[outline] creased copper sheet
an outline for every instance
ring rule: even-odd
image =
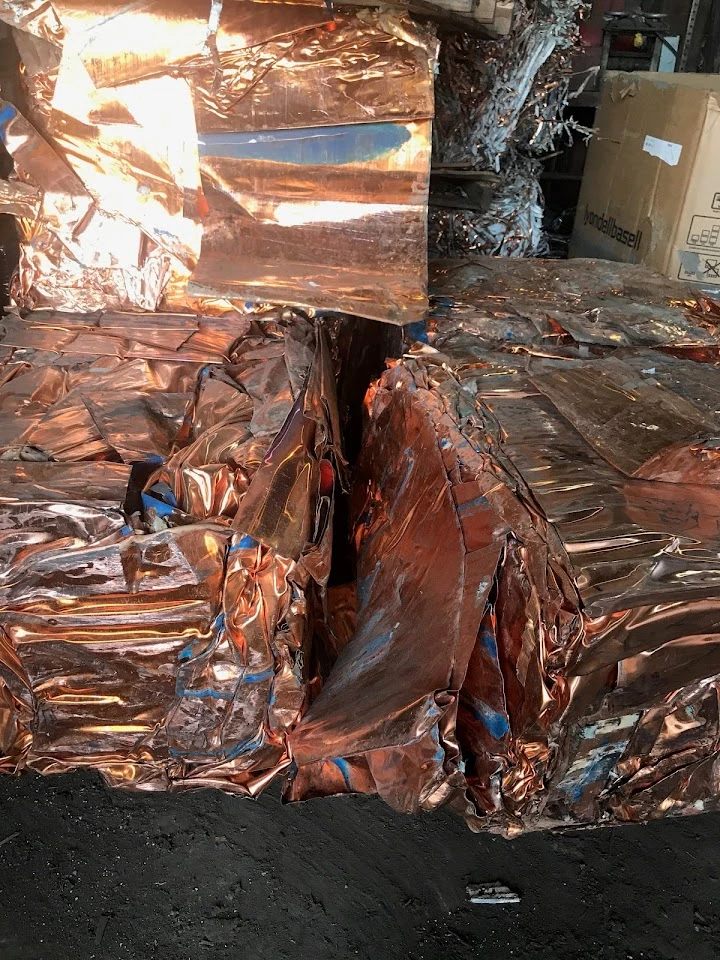
[[[377,792],[398,810],[412,811],[450,804],[475,828],[505,831],[637,820],[720,807],[718,693],[720,689],[720,504],[717,467],[720,375],[713,301],[684,302],[685,289],[637,268],[587,262],[511,264],[480,260],[450,271],[446,264],[437,271],[436,317],[411,329],[407,355],[393,363],[367,396],[367,429],[354,489],[358,575],[356,632],[342,651],[328,682],[291,738],[298,770],[289,799],[348,792]],[[703,363],[682,350],[703,343]]]
[[[431,31],[396,13],[359,11],[335,16],[324,0],[187,0],[181,3],[57,0],[19,12],[17,3],[0,0],[0,18],[13,25],[23,58],[28,114],[0,102],[0,134],[14,159],[17,185],[0,193],[0,209],[19,217],[22,258],[12,292],[17,305],[30,309],[209,312],[248,302],[289,303],[312,309],[333,309],[400,323],[421,319],[427,309],[427,210],[434,66],[438,45]]]
[[[194,70],[189,77],[193,91],[198,129],[204,133],[240,133],[370,122],[424,120],[434,115],[432,71],[427,67],[436,45],[432,31],[412,21],[376,11],[363,11],[358,14],[334,14],[333,28],[285,35],[264,43],[256,43],[243,49],[236,42],[228,50],[220,48],[221,75],[211,68]]]
[[[340,459],[333,376],[325,334],[298,314],[285,319],[267,310],[209,320],[187,316],[64,315],[48,312],[7,318],[0,356],[0,769],[11,772],[29,769],[48,773],[93,766],[113,785],[154,791],[213,785],[239,793],[256,793],[290,764],[286,739],[335,652],[313,630],[329,573],[334,486]]]
[[[584,348],[588,357],[596,348],[642,346],[685,349],[703,348],[718,348],[718,316],[700,300],[691,287],[650,272],[641,266],[589,259],[573,261],[480,257],[473,259],[434,262],[431,271],[431,289],[434,294],[428,329],[430,337],[438,326],[441,347],[445,337],[459,338],[464,333],[488,345],[537,353],[560,348],[573,340]]]
[[[298,129],[261,134],[201,135],[201,175],[209,212],[205,219],[201,256],[191,279],[190,292],[202,297],[216,292],[223,298],[291,302],[399,323],[415,322],[428,312],[422,285],[427,243],[426,213],[431,121],[407,123],[384,123]],[[357,245],[352,253],[346,241],[350,232]]]
[[[325,0],[218,0],[142,0],[136,3],[125,0],[47,0],[18,3],[14,0],[3,0],[2,19],[18,29],[55,44],[71,43],[75,46],[90,77],[98,87],[111,86],[186,67],[212,58],[214,47],[220,52],[239,50],[327,23],[332,17]]]

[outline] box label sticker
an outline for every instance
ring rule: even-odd
[[[720,252],[720,217],[712,217],[695,215],[692,219],[687,238],[687,245],[690,249],[699,250],[716,251]]]
[[[647,135],[644,140],[643,151],[662,160],[670,166],[677,166],[682,152],[682,145],[680,144]]]

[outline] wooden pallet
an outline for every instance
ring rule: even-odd
[[[510,31],[515,0],[391,0],[391,4],[409,10],[414,14],[432,19],[443,25],[496,38],[506,36]],[[387,6],[387,0],[343,0],[335,6]]]
[[[485,213],[490,206],[500,181],[496,174],[486,171],[474,171],[461,163],[442,166],[432,166],[429,207],[456,210],[468,210]]]

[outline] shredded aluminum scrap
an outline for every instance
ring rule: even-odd
[[[466,889],[470,903],[482,905],[503,905],[520,903],[521,899],[519,894],[513,891],[504,884],[496,883],[492,884],[468,885]]]
[[[254,795],[290,765],[286,738],[327,668],[327,655],[312,626],[321,610],[330,563],[334,480],[340,462],[333,376],[325,336],[304,318],[266,309],[221,320],[174,315],[62,314],[49,311],[3,318],[0,353],[0,771],[56,773],[84,766],[98,769],[112,785],[147,790],[173,790],[207,786]]]
[[[442,163],[472,162],[473,166],[500,170],[502,160],[516,139],[539,151],[552,149],[567,98],[567,80],[570,70],[570,55],[577,41],[577,17],[585,5],[579,0],[524,0],[516,4],[512,32],[505,41],[489,41],[460,34],[443,44],[437,88],[437,122],[435,136],[436,159]]]
[[[403,323],[421,318],[426,310],[427,203],[436,41],[432,31],[403,16],[381,11],[333,14],[324,0],[185,0],[181,2],[66,0],[24,3],[0,0],[0,18],[11,25],[23,62],[28,105],[27,118],[12,104],[0,101],[0,134],[15,163],[16,178],[0,190],[0,210],[18,216],[22,237],[20,267],[12,292],[18,306],[86,312],[96,310],[209,312],[250,301],[288,303]]]
[[[354,491],[358,554],[357,625],[328,682],[290,739],[299,768],[291,799],[353,791],[379,794],[398,810],[411,812],[451,804],[473,828],[505,831],[632,821],[720,808],[720,458],[720,305],[639,267],[590,261],[551,262],[482,260],[438,267],[434,318],[411,331],[416,339],[402,360],[393,362],[367,395],[368,426]]]
[[[494,192],[489,208],[483,212],[432,206],[429,212],[429,243],[435,256],[449,259],[487,254],[505,257],[520,257],[547,253],[547,242],[543,233],[544,200],[539,181],[540,163],[515,156]]]
[[[586,5],[578,0],[524,0],[516,4],[511,34],[501,43],[460,34],[443,42],[436,91],[436,120],[433,137],[434,161],[439,166],[466,165],[472,169],[496,171],[501,178],[492,207],[486,211],[433,210],[430,223],[430,248],[435,257],[487,254],[520,257],[541,255],[546,252],[542,231],[543,201],[539,183],[537,158],[555,148],[559,141],[570,138],[576,125],[563,114],[567,105],[572,51],[578,38],[578,17]]]

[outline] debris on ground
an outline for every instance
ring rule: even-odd
[[[470,885],[467,886],[467,893],[471,903],[480,905],[485,904],[491,905],[520,903],[521,899],[520,895],[501,883],[490,884]]]

